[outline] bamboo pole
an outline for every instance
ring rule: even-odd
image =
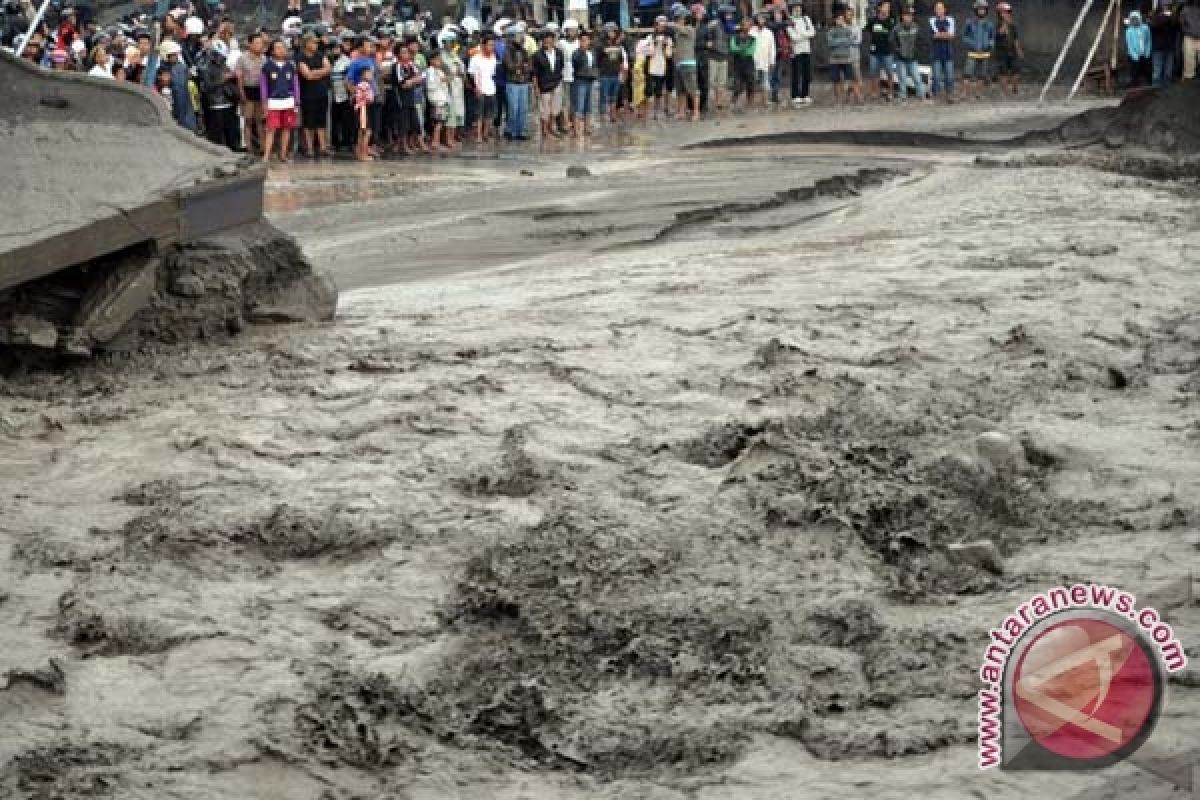
[[[1107,32],[1108,21],[1113,10],[1118,4],[1120,0],[1110,0],[1091,47],[1071,90],[1066,99],[1065,103],[1069,104],[1079,89],[1094,58],[1099,45]]]
[[[1056,79],[1066,57],[1067,53],[1074,41],[1093,3],[1093,0],[1086,0],[1074,25],[1069,33],[1061,51],[1043,88],[1039,97],[1039,104],[1043,104],[1050,88]]]
[[[30,39],[40,24],[50,3],[50,0],[44,0],[36,13],[34,18],[30,23],[25,34],[21,37],[21,41],[14,54],[17,59],[21,58],[23,52],[29,39]]]
[[[1120,4],[1120,0],[1118,0],[1117,12],[1114,16],[1113,25],[1113,31],[1110,58],[1110,68],[1112,71],[1114,83],[1116,82],[1116,72],[1118,65],[1119,42],[1121,25]]]

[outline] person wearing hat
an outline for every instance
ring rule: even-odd
[[[736,24],[733,19],[735,11],[732,5],[723,5],[718,8],[718,13],[712,17],[702,30],[698,47],[704,54],[704,59],[708,67],[708,87],[712,94],[711,107],[718,111],[726,109],[725,96],[730,87],[730,62],[729,39],[736,31]]]
[[[791,62],[791,96],[793,106],[803,106],[812,104],[811,90],[812,70],[812,41],[817,33],[811,18],[805,13],[803,0],[792,0],[786,32],[791,44],[792,53]]]
[[[558,49],[556,32],[551,29],[545,29],[542,33],[542,46],[532,59],[533,85],[537,99],[542,139],[561,138],[555,127],[555,120],[562,110],[562,80],[564,69],[562,52]]]
[[[906,0],[899,21],[891,31],[891,49],[896,67],[897,79],[896,102],[901,104],[906,98],[908,82],[912,82],[918,100],[925,100],[925,87],[920,74],[917,56],[917,51],[920,29],[915,20],[915,10],[911,0]]]
[[[505,81],[505,89],[507,124],[504,136],[510,140],[528,140],[525,130],[528,114],[530,81],[532,80],[532,60],[523,43],[525,33],[523,24],[519,22],[511,25],[507,31],[509,39],[505,46],[502,63]]]
[[[1017,29],[1013,21],[1013,11],[1010,3],[1003,0],[997,5],[998,24],[996,25],[995,44],[995,54],[997,62],[997,73],[1002,91],[1015,96],[1019,93],[1019,84],[1020,62],[1024,56],[1022,46]]]
[[[982,92],[990,80],[990,68],[995,42],[995,27],[988,15],[989,11],[987,0],[975,0],[973,6],[975,14],[964,26],[962,39],[967,55],[963,69],[963,97],[974,93],[976,99],[982,99]]]
[[[179,43],[172,40],[166,40],[160,46],[160,56],[164,66],[169,67],[172,108],[172,114],[177,123],[188,130],[195,132],[198,126],[189,86],[189,74],[187,66],[182,62],[182,48]]]
[[[329,92],[332,67],[327,57],[319,48],[319,41],[315,32],[303,35],[301,42],[301,55],[297,63],[299,77],[301,129],[301,148],[314,158],[321,155],[330,156],[334,153],[329,145],[327,130],[329,109]]]
[[[557,44],[563,58],[563,101],[566,124],[564,129],[565,133],[573,132],[574,105],[574,54],[580,46],[580,25],[573,17],[564,21],[562,28],[562,37]]]
[[[1130,73],[1129,80],[1129,86],[1134,87],[1150,85],[1152,78],[1151,37],[1150,29],[1139,12],[1133,10],[1126,21],[1125,41]]]
[[[934,5],[934,16],[930,18],[929,23],[933,40],[931,51],[932,94],[943,99],[947,103],[953,103],[954,85],[954,42],[956,38],[956,30],[955,19],[947,14],[946,3],[939,0]]]

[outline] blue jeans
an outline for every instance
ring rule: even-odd
[[[896,59],[898,90],[896,97],[896,102],[901,102],[906,96],[907,79],[911,78],[915,88],[916,95],[920,100],[925,98],[925,88],[920,75],[918,61],[914,60]]]
[[[771,103],[777,103],[779,100],[779,93],[781,88],[783,63],[781,60],[777,60],[770,70],[769,82],[770,96]]]
[[[897,76],[896,62],[891,54],[883,55],[870,54],[868,62],[869,64],[869,80],[878,80],[880,72],[884,72],[889,79],[896,80]]]
[[[525,135],[525,128],[529,111],[529,84],[516,84],[510,83],[505,86],[507,105],[507,133],[513,137]]]
[[[608,111],[610,105],[615,106],[620,92],[621,84],[619,76],[606,76],[602,75],[600,78],[600,88],[598,108],[598,112],[601,116]]]
[[[1162,88],[1170,84],[1173,78],[1175,54],[1173,50],[1154,50],[1151,55],[1152,59],[1152,84],[1154,88]]]
[[[932,89],[933,95],[940,95],[944,92],[948,96],[952,94],[954,89],[954,64],[952,59],[939,60],[935,59],[932,64],[932,72],[933,78]]]
[[[591,79],[585,79],[581,80],[577,79],[572,88],[572,104],[573,110],[576,116],[586,117],[592,113],[592,102],[593,88],[595,81]]]

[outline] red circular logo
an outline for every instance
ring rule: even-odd
[[[1068,759],[1084,761],[1110,757],[1127,747],[1137,748],[1139,735],[1155,722],[1153,715],[1161,696],[1154,666],[1140,639],[1104,619],[1071,618],[1042,630],[1023,652],[1013,674],[1013,695],[1016,712],[1030,737],[1047,750]]]

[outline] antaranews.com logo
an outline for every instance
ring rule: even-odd
[[[1130,757],[1149,739],[1161,713],[1168,674],[1187,667],[1186,651],[1155,608],[1138,608],[1135,595],[1099,584],[1077,584],[1044,591],[1023,604],[992,631],[979,674],[985,686],[979,693],[979,767],[1012,770],[1077,770],[1101,768]]]

